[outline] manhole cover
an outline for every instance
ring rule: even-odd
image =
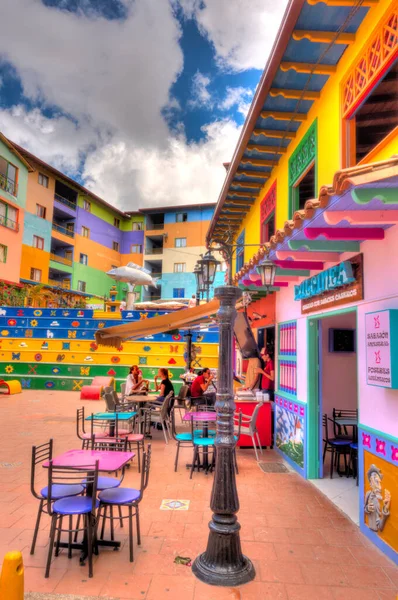
[[[279,462],[275,463],[267,462],[268,463],[263,462],[259,462],[261,463],[258,463],[262,471],[266,473],[290,473],[290,472],[284,464]]]

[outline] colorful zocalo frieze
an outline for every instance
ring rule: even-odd
[[[360,425],[358,434],[359,450],[358,459],[359,463],[360,511],[360,526],[363,533],[394,561],[398,563],[398,438],[394,438]]]
[[[0,338],[9,338],[36,339],[49,340],[53,339],[58,340],[89,340],[95,342],[95,329],[79,330],[81,329],[61,329],[55,328],[49,329],[34,327],[24,328],[0,327]],[[171,333],[164,333],[146,336],[137,341],[144,342],[166,342],[173,344],[176,340],[175,334]],[[205,332],[207,333],[197,334],[193,340],[196,344],[198,341],[213,344],[218,344],[218,332]],[[183,333],[179,335],[179,340],[183,342]]]
[[[37,317],[58,318],[71,318],[92,319],[94,315],[93,310],[85,309],[57,309],[43,308],[21,307],[0,306],[0,317],[23,317],[32,318]]]
[[[306,405],[288,399],[279,394],[275,394],[275,448],[282,453],[288,462],[301,474],[306,478]]]

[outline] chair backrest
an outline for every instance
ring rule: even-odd
[[[105,392],[103,396],[104,400],[105,400],[107,412],[115,412],[116,408],[116,404],[115,404],[113,396],[111,392]]]
[[[185,384],[182,386],[181,387],[177,397],[178,401],[184,401],[186,398],[189,390],[189,386]]]
[[[174,393],[171,391],[165,398],[162,404],[160,412],[161,412],[161,417],[164,422],[168,417],[168,411],[171,400],[174,396]]]
[[[322,423],[324,431],[324,437],[323,441],[328,442],[329,438],[328,437],[328,418],[326,412],[322,417]]]
[[[92,450],[101,451],[115,451],[126,452],[128,442],[127,437],[120,438],[120,437],[105,438],[100,441],[93,436],[91,439],[90,445]]]
[[[336,419],[343,418],[347,418],[358,419],[358,409],[339,409],[333,408],[333,430],[335,438],[342,435],[342,429],[345,435],[348,435],[347,426],[341,425],[334,420]]]
[[[264,403],[265,402],[259,402],[256,406],[252,414],[251,420],[250,421],[249,426],[251,434],[253,434],[256,430],[256,425],[259,412],[262,407]]]
[[[126,387],[126,383],[122,383],[120,387],[121,395],[121,401],[123,402],[125,398]]]
[[[84,422],[85,420],[85,410],[83,406],[82,408],[78,409],[77,408],[76,419],[76,429],[77,437],[82,440],[84,440],[83,435],[85,432]]]
[[[108,429],[113,427],[115,432],[114,436],[117,437],[118,435],[118,427],[117,414],[115,419],[104,419],[100,417],[96,417],[94,413],[92,413],[90,418],[91,434],[92,438],[96,433],[96,435],[107,432]]]
[[[94,516],[96,512],[96,498],[98,483],[98,459],[95,464],[87,465],[83,465],[78,468],[74,467],[69,467],[55,466],[50,459],[48,471],[48,486],[47,509],[50,516],[53,514],[53,505],[52,490],[54,485],[80,485],[83,479],[84,480],[86,487],[90,489],[91,497],[91,512]]]
[[[149,479],[150,468],[151,458],[151,444],[148,444],[146,450],[143,454],[142,464],[141,471],[141,479],[140,494],[139,501],[142,500],[144,492],[148,485]]]
[[[35,481],[36,465],[40,464],[44,462],[52,459],[53,445],[53,439],[50,439],[49,442],[43,444],[39,446],[32,446],[31,467],[31,492],[34,497],[38,499],[42,499],[41,495],[36,492],[35,487]]]
[[[170,412],[171,430],[171,433],[174,440],[176,440],[177,430],[176,432],[175,417],[175,407],[172,407],[171,411]]]
[[[235,411],[234,418],[234,425],[236,429],[237,426],[237,430],[235,429],[235,433],[236,439],[237,437],[236,444],[239,440],[241,435],[242,417],[242,411],[240,408],[237,414]]]

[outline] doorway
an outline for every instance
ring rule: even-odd
[[[270,327],[262,328],[257,330],[257,343],[260,350],[265,347],[273,357],[275,354],[275,326],[268,326]]]
[[[309,451],[317,460],[312,462],[313,472],[309,476],[313,478],[313,483],[334,503],[356,523],[359,524],[359,493],[357,485],[357,452],[358,394],[356,339],[357,337],[356,308],[309,319],[311,332],[309,339],[310,348],[313,352],[313,356],[309,363],[309,418],[313,423],[308,426],[312,433],[309,442]]]

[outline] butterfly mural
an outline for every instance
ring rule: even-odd
[[[90,374],[90,367],[80,367],[80,375],[85,376],[89,376]]]
[[[76,337],[76,331],[72,331],[68,330],[68,338],[70,338],[75,339]]]
[[[170,353],[178,353],[179,347],[178,345],[170,345]]]
[[[21,384],[22,388],[26,389],[31,387],[31,380],[29,379],[21,379]]]
[[[148,315],[148,313],[140,313],[140,320],[142,320],[147,319]]]
[[[12,356],[12,360],[20,360],[20,353],[14,353],[13,351]]]

